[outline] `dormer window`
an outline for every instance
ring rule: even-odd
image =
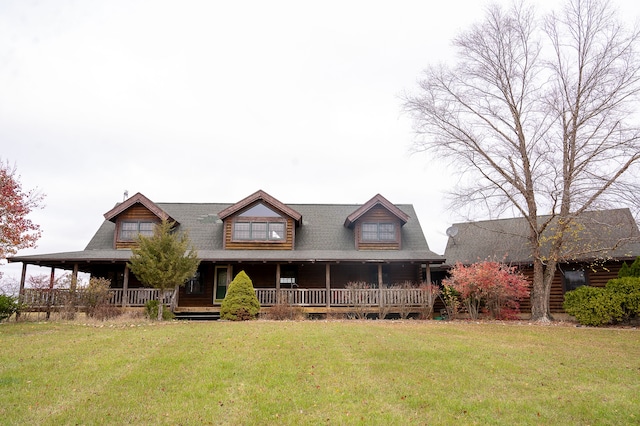
[[[139,234],[143,236],[148,237],[153,236],[154,227],[156,223],[151,221],[122,221],[120,224],[120,230],[119,241],[135,241]]]
[[[246,221],[239,221],[234,223],[233,236],[234,240],[270,241],[282,241],[285,237],[285,222]]]
[[[284,218],[279,214],[263,204],[259,203],[240,214],[233,225],[233,240],[238,241],[282,241],[286,237],[285,233],[286,223]]]
[[[366,222],[362,224],[362,241],[372,242],[381,241],[396,241],[396,228],[394,223],[374,222]]]

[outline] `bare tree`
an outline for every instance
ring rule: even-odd
[[[639,32],[625,29],[607,2],[599,0],[569,0],[558,14],[552,13],[538,20],[532,7],[519,3],[506,10],[496,5],[488,7],[485,19],[453,40],[460,56],[454,67],[432,66],[426,70],[417,95],[405,95],[404,109],[412,116],[418,137],[414,145],[415,151],[427,151],[450,160],[461,174],[459,184],[452,194],[452,207],[482,208],[492,216],[510,212],[524,216],[529,226],[529,240],[533,262],[532,319],[542,321],[550,320],[549,303],[551,283],[558,263],[562,258],[566,234],[584,211],[622,202],[638,203],[640,162],[640,133],[633,116],[640,88]],[[541,237],[552,228],[553,239]]]

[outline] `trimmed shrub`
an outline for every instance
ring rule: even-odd
[[[89,317],[99,320],[105,320],[117,317],[122,314],[122,310],[110,304],[109,299],[110,282],[108,279],[96,277],[91,277],[88,285],[83,292],[83,298],[86,308],[86,312]]]
[[[598,326],[610,323],[614,320],[613,312],[615,311],[614,304],[605,288],[586,286],[582,286],[574,290],[566,293],[563,305],[564,310],[569,314],[575,317],[578,322],[585,325]]]
[[[620,306],[621,315],[615,317],[616,321],[625,322],[635,317],[640,316],[640,277],[623,277],[625,278],[611,279],[606,285],[605,289],[610,295],[613,302]]]
[[[244,271],[240,271],[229,285],[226,296],[222,302],[220,314],[221,319],[236,321],[248,320],[257,318],[260,308],[260,304],[255,293],[251,279],[248,276]]]
[[[575,317],[578,322],[585,325],[597,326],[628,321],[640,315],[640,278],[634,277],[626,277],[610,280],[604,288],[582,286],[575,290],[566,293],[563,308],[569,314]]]
[[[4,320],[11,317],[11,316],[19,311],[20,305],[17,298],[9,295],[0,294],[0,321]]]

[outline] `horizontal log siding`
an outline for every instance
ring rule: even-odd
[[[239,272],[244,270],[253,283],[254,288],[275,288],[276,284],[276,270],[277,266],[274,264],[256,264],[243,263],[239,264],[234,264],[232,280]]]
[[[604,287],[609,280],[618,278],[618,274],[622,265],[622,262],[608,262],[604,264],[589,267],[585,267],[588,273],[588,282],[590,286],[600,287]]]
[[[332,288],[344,288],[346,283],[353,282],[365,282],[371,284],[377,283],[377,265],[373,264],[332,264],[330,268],[330,279]]]
[[[233,241],[233,222],[239,219],[237,216],[233,216],[224,220],[224,245],[225,249],[234,250],[291,250],[294,248],[295,226],[295,222],[289,218],[286,219],[286,238],[282,241]],[[273,221],[271,217],[264,221]],[[246,221],[247,218],[243,218],[239,221]],[[257,220],[252,218],[253,222]]]
[[[397,250],[401,248],[401,223],[395,215],[391,214],[388,210],[381,206],[375,206],[370,210],[358,219],[355,228],[356,249],[361,250]],[[361,225],[366,222],[369,223],[377,223],[382,222],[395,224],[396,237],[396,241],[374,242],[363,242],[361,235]]]
[[[325,264],[315,263],[297,265],[297,282],[300,287],[325,289],[326,287]],[[331,269],[333,269],[332,265]]]
[[[134,241],[119,241],[121,223],[124,221],[151,221],[159,223],[160,222],[159,218],[145,207],[136,203],[118,216],[116,223],[116,227],[114,239],[115,249],[133,248],[138,244]]]
[[[622,262],[614,261],[610,261],[599,265],[565,264],[561,265],[562,270],[575,270],[583,267],[587,274],[587,278],[589,286],[604,287],[609,280],[616,278]],[[553,313],[563,313],[564,293],[563,277],[561,271],[556,271],[552,283],[550,295],[550,311]],[[520,302],[520,308],[521,312],[530,312],[531,308],[530,300],[527,299]],[[520,270],[532,284],[533,278],[533,268],[524,268]]]
[[[390,285],[403,283],[404,282],[410,282],[417,285],[421,282],[421,273],[420,264],[391,264],[383,266],[383,273],[386,272],[389,278],[389,282],[384,283]]]

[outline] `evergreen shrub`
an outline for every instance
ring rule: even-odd
[[[622,322],[626,322],[640,315],[640,278],[632,277],[627,277],[610,280],[604,288],[586,286],[582,286],[575,290],[566,293],[563,308],[569,314],[575,317],[578,322],[585,325],[597,326]]]
[[[0,294],[0,321],[11,317],[15,313],[19,311],[19,303],[17,298],[9,295]]]
[[[241,321],[245,320],[256,319],[260,309],[260,304],[255,293],[252,281],[244,271],[240,271],[229,285],[226,296],[222,302],[220,314],[221,319],[236,321]]]

